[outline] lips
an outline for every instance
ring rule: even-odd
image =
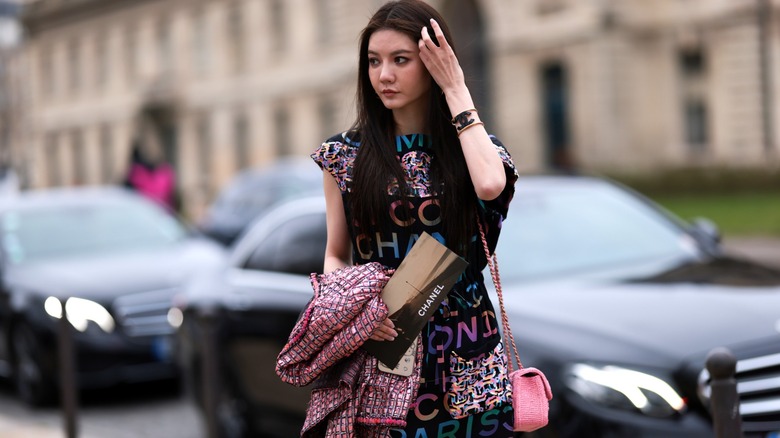
[[[389,96],[387,97],[393,96],[397,94],[398,94],[398,92],[393,90],[383,90],[382,93],[385,96]]]

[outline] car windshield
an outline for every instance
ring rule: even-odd
[[[568,184],[518,188],[502,230],[497,251],[501,268],[501,275],[508,279],[534,279],[545,277],[564,279],[571,275],[592,274],[598,271],[619,270],[635,265],[692,258],[698,251],[693,239],[674,224],[672,220],[628,192],[608,184],[587,184],[579,186]]]
[[[187,231],[170,215],[152,206],[134,202],[75,205],[18,210],[6,212],[1,219],[3,242],[3,249],[10,263],[21,264],[52,258],[97,254],[160,247],[177,242],[185,237]]]
[[[292,169],[285,178],[275,173],[257,174],[246,174],[239,177],[221,193],[215,203],[215,207],[227,214],[248,214],[253,216],[275,203],[299,197],[308,192],[321,193],[321,176],[315,173],[313,178],[310,174],[297,172]]]

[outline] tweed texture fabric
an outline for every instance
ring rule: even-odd
[[[412,374],[407,377],[383,372],[378,369],[378,360],[359,348],[388,315],[387,308],[379,296],[393,271],[379,263],[375,262],[362,265],[349,266],[323,275],[312,274],[314,297],[291,332],[288,342],[278,356],[276,372],[284,382],[303,387],[313,382],[311,396],[301,437],[332,437],[377,438],[389,436],[389,427],[405,426],[409,407],[416,396],[419,384],[422,354],[422,342],[418,342],[417,358]]]
[[[302,316],[293,329],[288,342],[281,351],[277,359],[276,371],[282,381],[297,386],[304,386],[311,383],[330,367],[356,351],[389,314],[387,308],[380,298],[380,293],[389,279],[389,275],[380,263],[348,266],[323,275],[311,275],[315,295]]]
[[[416,396],[419,383],[422,354],[422,343],[418,342],[415,366],[410,376],[401,376],[384,372],[378,369],[378,360],[363,350],[359,350],[351,356],[330,369],[314,384],[305,422],[301,436],[306,438],[335,437],[344,438],[389,437],[389,427],[404,427],[409,408]]]

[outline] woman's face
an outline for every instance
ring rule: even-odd
[[[388,109],[393,110],[424,110],[428,100],[427,96],[431,87],[431,77],[419,56],[419,48],[416,42],[406,35],[395,30],[383,29],[375,32],[370,36],[368,47],[368,74],[374,90]]]

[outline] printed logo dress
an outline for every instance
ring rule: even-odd
[[[423,329],[422,336],[424,351],[419,392],[409,411],[405,429],[391,429],[391,437],[406,438],[485,437],[512,437],[513,415],[511,404],[511,386],[508,381],[506,360],[499,330],[500,325],[485,287],[483,272],[486,262],[480,238],[475,234],[466,254],[469,266]],[[435,157],[429,137],[420,134],[395,137],[396,156],[406,175],[411,195],[389,204],[386,213],[390,219],[382,229],[372,229],[370,233],[358,235],[350,228],[354,263],[379,262],[390,268],[396,268],[423,232],[427,232],[444,244],[438,195],[431,187],[430,168]],[[352,133],[343,133],[327,139],[311,156],[318,165],[334,177],[340,189],[348,223],[353,223],[349,205],[353,164],[360,146],[359,138]],[[497,152],[502,159],[508,181],[502,193],[493,201],[479,201],[478,212],[491,251],[495,248],[509,204],[513,197],[517,171],[504,145],[495,137],[491,136]],[[396,181],[387,186],[388,194],[395,195],[399,188]]]

